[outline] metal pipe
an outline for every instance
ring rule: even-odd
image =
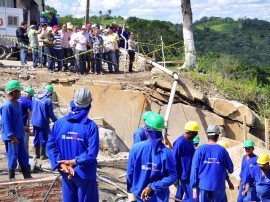
[[[117,184],[106,178],[101,176],[98,176],[99,179],[104,182],[112,185],[116,187],[121,190],[121,191],[127,195],[128,195],[128,192],[126,190],[119,186]]]
[[[53,187],[53,186],[58,179],[59,177],[60,179],[61,175],[60,173],[54,180],[46,194],[42,202],[46,202],[47,199],[51,190]]]

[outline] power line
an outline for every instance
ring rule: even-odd
[[[75,12],[73,16],[74,18],[76,14],[81,2],[81,0],[80,0]]]

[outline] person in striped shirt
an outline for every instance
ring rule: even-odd
[[[59,31],[59,27],[56,25],[54,26],[53,27],[53,33],[55,41],[53,46],[53,50],[54,64],[53,62],[54,66],[54,69],[56,69],[55,66],[56,61],[58,64],[58,70],[59,72],[62,71],[62,44],[61,35]]]

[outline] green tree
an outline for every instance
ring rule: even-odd
[[[108,11],[109,17],[111,15],[112,11],[110,8]]]

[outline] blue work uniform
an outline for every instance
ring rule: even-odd
[[[206,202],[222,202],[226,201],[225,184],[226,174],[226,170],[228,173],[232,173],[234,168],[232,161],[226,149],[218,144],[204,144],[199,146],[195,152],[192,162],[191,174],[190,178],[191,186],[194,187],[199,187],[200,191],[200,201]]]
[[[58,20],[56,16],[53,16],[50,23],[51,27],[56,26],[54,25],[58,26]]]
[[[48,21],[46,17],[42,15],[41,14],[40,20],[40,24],[45,23],[49,24],[48,23]]]
[[[147,202],[165,202],[169,201],[169,186],[173,184],[176,180],[177,176],[175,168],[173,156],[171,151],[163,145],[160,148],[158,152],[154,152],[151,141],[147,140],[133,145],[130,151],[128,162],[127,173],[127,191],[133,193],[137,197],[137,201],[142,201],[141,196],[142,191],[148,186],[152,189]]]
[[[256,194],[256,190],[254,184],[251,184],[247,195],[243,196],[242,193],[245,189],[245,185],[247,184],[247,177],[249,174],[252,167],[257,164],[256,162],[258,158],[258,156],[254,154],[255,155],[251,156],[249,160],[247,160],[247,155],[244,155],[242,159],[241,169],[239,177],[242,179],[237,200],[237,202],[248,201],[260,201],[257,196]]]
[[[143,127],[139,127],[138,130],[137,128],[133,135],[134,143],[134,144],[140,142],[147,140],[147,136],[145,132],[145,129]]]
[[[190,176],[192,161],[193,156],[195,152],[195,150],[193,140],[189,140],[184,137],[184,135],[181,135],[173,144],[173,154],[175,162],[175,167],[176,165],[178,183],[176,195],[176,198],[185,201],[195,201],[195,199],[193,199],[192,192],[192,188],[190,184]]]
[[[53,111],[53,107],[51,99],[47,98],[48,97],[39,98],[38,95],[33,98],[32,105],[32,114],[31,123],[33,126],[34,136],[34,146],[37,147],[45,147],[48,140],[48,137],[50,129],[49,122],[50,124],[50,117],[54,123],[57,119]]]
[[[255,182],[256,191],[258,196],[261,200],[263,202],[270,202],[270,168],[266,174],[263,174],[261,168],[257,165],[254,166],[254,167],[250,169],[250,172],[248,176],[247,177],[247,184],[251,185]]]
[[[21,108],[23,120],[24,126],[26,126],[28,118],[29,118],[28,116],[28,112],[29,110],[32,111],[32,100],[24,96],[21,96],[18,100],[18,102]]]
[[[0,108],[1,123],[2,129],[2,139],[5,144],[6,150],[6,152],[8,156],[8,168],[11,170],[15,170],[17,166],[17,159],[21,167],[28,167],[29,165],[29,156],[27,152],[24,139],[25,133],[24,125],[23,122],[22,113],[18,102],[15,103],[8,99],[3,104]],[[11,141],[10,137],[11,135],[15,136],[19,142],[18,144],[14,145]]]
[[[63,160],[68,160],[75,159],[76,163],[74,170],[76,175],[69,180],[67,174],[60,171],[62,178],[63,202],[72,202],[76,201],[83,202],[98,202],[98,192],[96,179],[97,163],[97,157],[99,149],[99,134],[97,124],[88,118],[83,121],[79,121],[72,119],[70,119],[66,116],[56,121],[51,131],[49,139],[46,148],[47,153],[51,163],[52,170],[59,168],[59,163],[56,161]]]

